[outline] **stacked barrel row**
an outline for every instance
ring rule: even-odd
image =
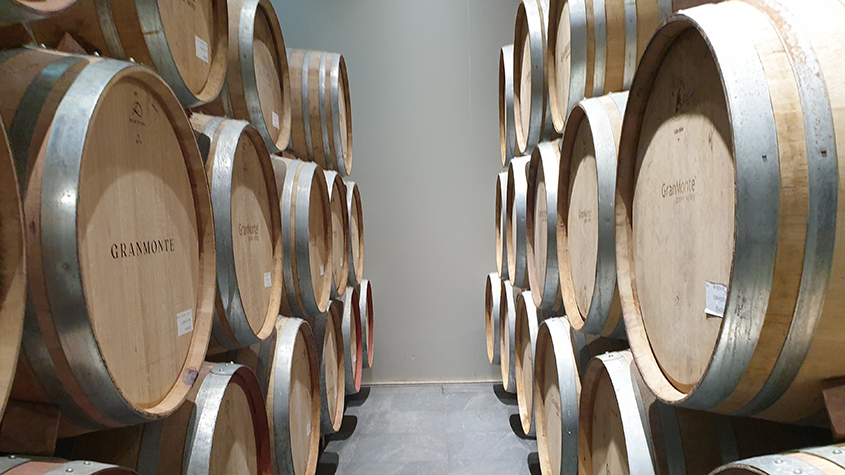
[[[841,379],[845,374],[840,297],[845,283],[839,217],[841,167],[836,151],[844,139],[845,81],[836,59],[842,52],[841,25],[845,24],[845,4],[837,0],[732,0],[709,6],[700,1],[622,3],[571,0],[549,2],[524,0],[518,9],[514,44],[500,52],[500,137],[504,172],[496,179],[496,271],[487,277],[485,314],[489,361],[501,364],[505,390],[516,393],[525,434],[536,434],[542,473],[623,473],[782,473],[843,473],[845,465],[841,447],[803,448],[832,443],[831,430],[841,438]],[[547,108],[560,139],[546,129]],[[532,57],[531,37],[539,37],[536,57]]]
[[[0,460],[0,473],[42,473],[53,469],[114,474],[111,463],[144,473],[315,473],[320,437],[340,429],[345,396],[360,389],[362,364],[372,365],[373,288],[363,276],[363,215],[359,187],[346,177],[351,170],[351,114],[345,62],[337,53],[305,52],[317,62],[296,63],[300,49],[289,52],[300,83],[289,75],[288,56],[275,11],[268,0],[135,2],[126,6],[82,0],[75,2],[5,2],[0,13],[0,67],[0,261],[0,415],[0,451],[22,455]],[[305,127],[326,147],[306,154],[297,148]],[[67,463],[31,461],[29,456],[58,455],[92,461]],[[75,437],[57,453],[57,438]]]

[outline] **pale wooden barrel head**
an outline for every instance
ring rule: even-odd
[[[629,474],[630,470],[628,464],[626,443],[620,410],[611,380],[605,371],[599,378],[593,393],[590,450],[592,462],[591,473],[595,475],[602,474]]]
[[[583,315],[587,315],[590,309],[596,281],[599,231],[598,222],[598,173],[592,132],[588,120],[582,120],[575,139],[570,166],[569,203],[567,221],[567,238],[571,276],[578,311]]]
[[[343,169],[337,164],[334,165],[340,170],[344,170],[347,174],[351,173],[352,167],[352,149],[353,143],[352,126],[351,103],[347,72],[345,60],[341,55],[339,66],[339,72],[338,95],[337,99],[339,103],[338,120],[340,131],[340,136],[344,162]]]
[[[515,114],[519,114],[520,119],[516,124],[517,128],[522,130],[517,132],[517,137],[523,137],[527,137],[529,126],[531,120],[532,92],[531,43],[527,34],[522,43],[522,51],[515,51],[519,56],[515,58],[515,64],[518,59],[520,62],[520,76],[514,78],[515,86],[519,92],[514,94],[516,98],[518,93],[519,109],[515,109]],[[524,144],[519,149],[526,153]]]
[[[331,217],[330,202],[328,198],[328,191],[324,175],[320,170],[316,169],[311,181],[309,208],[309,231],[308,235],[311,272],[314,297],[317,302],[324,302],[327,310],[331,284],[332,242]]]
[[[735,200],[735,168],[732,156],[730,126],[719,72],[708,47],[700,35],[687,31],[681,35],[663,60],[653,86],[655,91],[672,91],[672,94],[653,94],[644,113],[637,160],[638,177],[632,204],[633,254],[639,301],[649,342],[656,359],[668,379],[680,390],[688,390],[698,382],[706,369],[721,327],[722,319],[705,313],[706,282],[721,287],[727,294],[733,259]]]
[[[284,42],[275,12],[270,1],[260,1],[255,12],[253,54],[256,82],[262,115],[268,131],[279,149],[283,151],[287,146],[290,133],[290,105],[285,102],[287,98],[284,93],[284,89],[287,85],[287,61]]]
[[[225,390],[217,416],[210,457],[209,475],[252,474],[258,475],[258,471],[256,451],[257,447],[249,402],[244,391],[239,385],[229,384]]]
[[[186,171],[186,161],[166,105],[158,94],[142,82],[127,78],[114,81],[104,92],[90,125],[81,163],[78,203],[79,257],[89,315],[103,358],[116,385],[127,400],[143,409],[160,403],[178,381],[193,341],[193,326],[201,284],[198,228],[191,179]],[[191,318],[191,324],[180,328],[177,320]]]
[[[347,207],[349,220],[350,249],[348,258],[349,260],[349,272],[348,283],[352,286],[357,286],[363,279],[364,251],[364,228],[362,202],[358,186],[353,181],[345,180],[346,185]]]
[[[516,312],[514,330],[514,365],[519,414],[523,432],[528,435],[534,435],[534,421],[534,344],[536,340],[537,324],[538,315],[533,303],[533,298],[530,291],[526,291],[519,294],[516,299]]]
[[[315,400],[319,414],[319,388],[313,386],[314,376],[305,334],[299,333],[296,338],[293,352],[290,378],[291,384],[289,405],[291,445],[291,450],[296,474],[313,473],[316,466],[317,453],[314,442],[319,437],[319,425],[314,423],[313,419]]]
[[[324,375],[326,404],[333,431],[338,431],[341,427],[345,404],[345,365],[342,328],[343,304],[335,299],[330,305],[325,326],[325,333],[321,358]]]
[[[225,21],[220,21],[224,8],[218,8],[219,0],[193,0],[189,2],[178,0],[159,0],[158,3],[164,35],[171,46],[170,51],[176,66],[189,90],[197,94],[204,89],[210,77],[212,63],[211,58],[215,51],[216,41],[226,41]]]
[[[499,346],[499,312],[501,285],[501,281],[495,272],[487,276],[485,288],[485,328],[488,359],[491,364],[499,364],[500,359]]]
[[[550,32],[550,46],[554,45],[554,49],[548,52],[552,55],[547,63],[553,66],[549,80],[550,84],[550,97],[555,128],[562,131],[568,114],[569,105],[575,101],[570,97],[571,57],[571,34],[570,27],[571,17],[569,1],[564,0],[557,0],[563,2],[557,22],[557,29]],[[556,10],[552,9],[551,14],[555,14]]]
[[[561,422],[562,410],[562,398],[558,372],[558,366],[552,338],[548,327],[542,326],[538,332],[535,367],[535,387],[534,402],[537,427],[536,432],[541,467],[544,472],[556,475],[561,475],[562,459],[563,429]]]
[[[325,174],[330,195],[332,250],[332,287],[331,291],[333,299],[344,294],[347,286],[349,271],[349,262],[347,255],[350,244],[349,225],[349,218],[347,206],[346,188],[339,174],[327,171]]]

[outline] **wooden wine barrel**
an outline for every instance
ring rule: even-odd
[[[87,51],[122,60],[132,60],[155,69],[173,90],[184,107],[196,107],[214,100],[221,91],[226,73],[226,61],[228,36],[226,2],[221,0],[199,0],[188,2],[177,0],[164,0],[157,2],[134,1],[120,7],[95,0],[77,0],[72,7],[59,14],[30,25],[37,42],[52,47],[59,45],[65,33],[70,33]],[[30,4],[43,2],[26,2]]]
[[[24,313],[26,302],[26,276],[25,229],[23,223],[23,215],[16,171],[4,124],[0,117],[0,417],[2,417],[12,384],[17,364],[24,321]]]
[[[362,282],[363,277],[364,255],[364,228],[362,204],[359,189],[356,183],[350,180],[344,180],[346,184],[347,207],[349,219],[350,250],[348,255],[349,269],[348,285],[356,287]]]
[[[486,279],[485,296],[485,328],[488,360],[492,364],[500,364],[499,323],[500,311],[499,307],[501,298],[501,294],[502,282],[495,272],[489,274]]]
[[[845,163],[836,159],[837,145],[845,144],[845,123],[839,115],[845,106],[845,70],[839,67],[840,30],[833,27],[845,21],[845,4],[822,0],[801,4],[785,0],[781,2],[733,2],[701,6],[675,15],[656,33],[644,55],[634,81],[622,130],[617,178],[616,241],[619,290],[632,350],[649,386],[663,400],[688,407],[789,422],[806,419],[823,409],[821,380],[845,375],[845,360],[839,357],[845,347],[845,330],[839,322],[845,291],[845,231],[836,223],[845,202]]]
[[[516,312],[514,332],[514,364],[519,414],[523,433],[530,436],[535,436],[534,385],[534,363],[537,334],[539,326],[545,318],[543,311],[537,309],[533,302],[532,291],[525,291],[516,296]]]
[[[504,390],[510,393],[517,393],[515,365],[515,339],[516,305],[515,296],[521,291],[517,288],[514,288],[509,281],[505,280],[501,282],[499,310],[500,310],[499,321],[499,333],[500,361],[502,380]]]
[[[832,441],[829,432],[823,429],[795,426],[754,419],[733,417],[670,406],[657,401],[640,377],[629,351],[602,354],[593,359],[588,366],[583,381],[578,420],[580,473],[587,475],[602,473],[652,473],[658,475],[681,473],[692,475],[705,475],[725,463],[747,457],[803,447],[809,444],[823,444]]]
[[[564,133],[559,161],[557,247],[561,292],[566,312],[573,327],[587,334],[624,338],[624,326],[616,281],[615,231],[614,220],[615,186],[617,149],[628,93],[620,93],[581,101],[571,112]]]
[[[556,142],[543,142],[536,147],[528,164],[526,202],[526,251],[527,271],[534,304],[537,308],[562,315],[563,305],[560,289],[558,262],[557,227],[558,195],[558,175],[560,151],[560,144]]]
[[[361,386],[363,362],[363,335],[359,310],[359,288],[348,287],[342,299],[343,304],[342,329],[344,346],[345,372],[345,393],[349,395],[358,393]]]
[[[516,142],[516,155],[530,155],[539,142],[557,139],[551,114],[545,70],[547,49],[546,40],[549,22],[549,0],[522,0],[517,9],[513,48],[513,96]]]
[[[343,56],[337,53],[292,49],[289,54],[292,107],[292,117],[290,149],[295,155],[317,163],[321,167],[328,170],[335,170],[343,176],[348,176],[352,169],[352,146],[353,142],[351,105],[346,65]]]
[[[371,282],[367,279],[363,279],[360,284],[359,289],[359,315],[361,320],[362,338],[362,357],[364,366],[368,368],[372,368],[374,352],[374,327],[373,306],[372,287]]]
[[[317,362],[317,354],[314,337],[309,326],[304,320],[280,316],[273,336],[260,344],[257,373],[259,382],[264,390],[271,437],[273,465],[277,473],[289,473],[313,475],[316,469],[319,446],[321,407],[319,368]]]
[[[508,274],[513,285],[520,288],[529,288],[530,284],[528,276],[527,259],[527,230],[526,226],[527,208],[527,170],[530,157],[526,156],[514,158],[508,166],[508,175],[506,195],[506,239]]]
[[[500,145],[502,166],[507,167],[515,152],[515,136],[514,109],[513,64],[513,44],[502,47],[500,51],[499,64],[499,129]]]
[[[330,291],[332,299],[337,299],[343,295],[347,287],[349,271],[349,260],[347,256],[350,247],[349,218],[347,206],[346,186],[338,173],[326,170],[325,174],[330,202],[331,213],[332,253],[332,275]]]
[[[780,473],[789,473],[809,475],[840,475],[845,474],[845,451],[842,444],[819,447],[804,448],[796,452],[773,455],[765,455],[739,461],[724,465],[713,471],[714,475],[726,474],[737,475],[753,474],[758,475],[774,475]]]
[[[39,2],[35,2],[23,0],[2,0],[0,3],[0,25],[7,25],[21,23],[27,23],[43,19],[56,14],[66,9],[75,3],[76,0],[54,0]]]
[[[578,473],[578,407],[581,391],[581,383],[587,364],[593,356],[614,350],[626,349],[626,341],[586,336],[573,329],[566,317],[551,317],[541,323],[537,332],[534,360],[534,410],[538,451],[542,473]]]
[[[272,333],[278,313],[282,289],[282,239],[279,201],[271,158],[258,131],[247,122],[194,114],[191,118],[205,161],[214,214],[217,256],[217,291],[212,329],[213,344],[232,350],[260,342]]]
[[[335,433],[340,429],[344,412],[345,396],[345,371],[344,348],[342,325],[344,306],[340,300],[332,300],[327,312],[307,320],[312,326],[318,361],[320,377],[321,420],[320,425],[321,434],[328,435]]]
[[[211,115],[222,115],[248,121],[257,128],[271,154],[279,153],[288,146],[291,132],[291,91],[286,50],[278,18],[270,0],[233,0],[228,2],[228,47],[226,57],[225,82],[217,100],[201,109]]]
[[[90,429],[141,423],[169,415],[182,403],[195,379],[209,342],[215,289],[215,241],[209,192],[201,157],[188,119],[170,88],[149,69],[120,61],[91,59],[32,49],[3,52],[0,56],[0,114],[8,125],[17,167],[26,179],[22,187],[27,235],[27,272],[33,311],[27,318],[22,347],[40,385],[69,419]]]
[[[507,172],[502,172],[497,176],[496,191],[496,215],[495,219],[496,239],[496,249],[497,271],[498,277],[503,280],[509,279],[507,245],[507,195]]]
[[[277,161],[283,162],[286,168],[281,198],[281,208],[283,243],[284,294],[282,300],[281,311],[283,315],[302,316],[316,315],[327,311],[329,302],[332,274],[332,243],[331,210],[327,182],[322,170],[312,163],[275,157]]]
[[[202,367],[200,374],[185,403],[172,415],[166,419],[141,425],[86,434],[73,440],[72,456],[125,466],[137,471],[139,475],[175,475],[201,473],[212,475],[238,474],[259,475],[271,473],[271,440],[263,394],[255,374],[250,368],[238,364],[205,362]]]
[[[102,463],[87,461],[72,461],[68,462],[42,459],[29,460],[24,456],[13,456],[0,457],[0,474],[7,475],[50,475],[64,473],[72,473],[84,475],[135,475],[135,472],[130,469]]]

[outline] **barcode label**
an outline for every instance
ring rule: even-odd
[[[706,302],[705,311],[707,314],[722,318],[724,315],[727,293],[727,287],[723,285],[709,282],[706,282]]]
[[[195,35],[196,56],[200,59],[206,63],[210,63],[209,54],[209,50],[208,43]]]
[[[278,114],[276,112],[272,112],[272,125],[277,129],[281,128],[280,127],[280,122]]]
[[[177,321],[177,336],[182,336],[193,331],[193,313],[191,309],[178,313],[176,317]]]
[[[264,273],[264,284],[265,288],[270,288],[272,285],[272,277],[270,272],[266,272],[268,273]]]

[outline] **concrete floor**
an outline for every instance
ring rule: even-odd
[[[516,398],[503,392],[500,384],[485,383],[481,384],[440,384],[363,387],[361,393],[347,398],[347,407],[341,431],[329,438],[317,470],[317,475],[473,475],[477,474],[522,475],[539,474],[536,440],[523,437],[519,425]]]

